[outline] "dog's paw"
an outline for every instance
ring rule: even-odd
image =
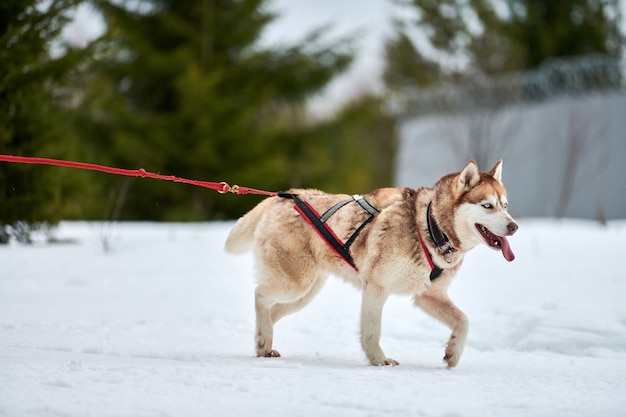
[[[257,357],[264,357],[268,358],[281,357],[280,353],[277,351],[273,349],[267,352],[257,352]]]
[[[448,368],[452,368],[456,366],[460,360],[461,354],[457,349],[457,345],[451,342],[446,346],[445,354],[443,360],[447,364]]]
[[[448,368],[452,368],[456,366],[458,364],[459,358],[453,353],[448,353],[446,349],[446,353],[443,359],[443,360],[447,365]]]
[[[398,366],[399,362],[394,359],[390,358],[385,358],[383,359],[370,361],[372,365],[377,366]]]
[[[443,360],[448,366],[448,368],[452,368],[456,366],[459,362],[464,350],[465,342],[465,332],[462,337],[460,337],[453,333],[447,345],[446,344],[445,354]]]

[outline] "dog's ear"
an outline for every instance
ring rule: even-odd
[[[502,165],[503,161],[499,160],[489,173],[489,175],[490,175],[499,182],[501,183],[502,181]]]
[[[461,172],[458,177],[459,185],[459,189],[467,191],[471,189],[477,185],[480,179],[480,174],[479,169],[477,164],[474,160],[470,160],[463,170]]]

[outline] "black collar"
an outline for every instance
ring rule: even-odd
[[[439,227],[433,215],[431,210],[432,202],[430,202],[427,209],[427,223],[430,236],[432,240],[437,247],[440,253],[448,263],[452,263],[454,258],[454,254],[457,250],[451,245],[447,236]]]

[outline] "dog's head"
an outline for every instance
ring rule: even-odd
[[[518,225],[507,211],[508,202],[506,192],[502,182],[502,160],[498,161],[490,172],[480,172],[476,162],[471,159],[462,171],[454,176],[451,186],[455,195],[454,210],[454,227],[459,239],[465,247],[472,247],[478,244],[483,243],[496,250],[502,251],[504,258],[510,263],[515,257],[510,247],[507,237],[512,235],[518,230]]]

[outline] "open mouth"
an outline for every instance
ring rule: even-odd
[[[503,255],[506,260],[510,262],[514,260],[515,256],[511,249],[508,241],[506,237],[497,235],[493,233],[482,224],[475,224],[476,227],[483,238],[486,244],[493,249],[502,251]]]

